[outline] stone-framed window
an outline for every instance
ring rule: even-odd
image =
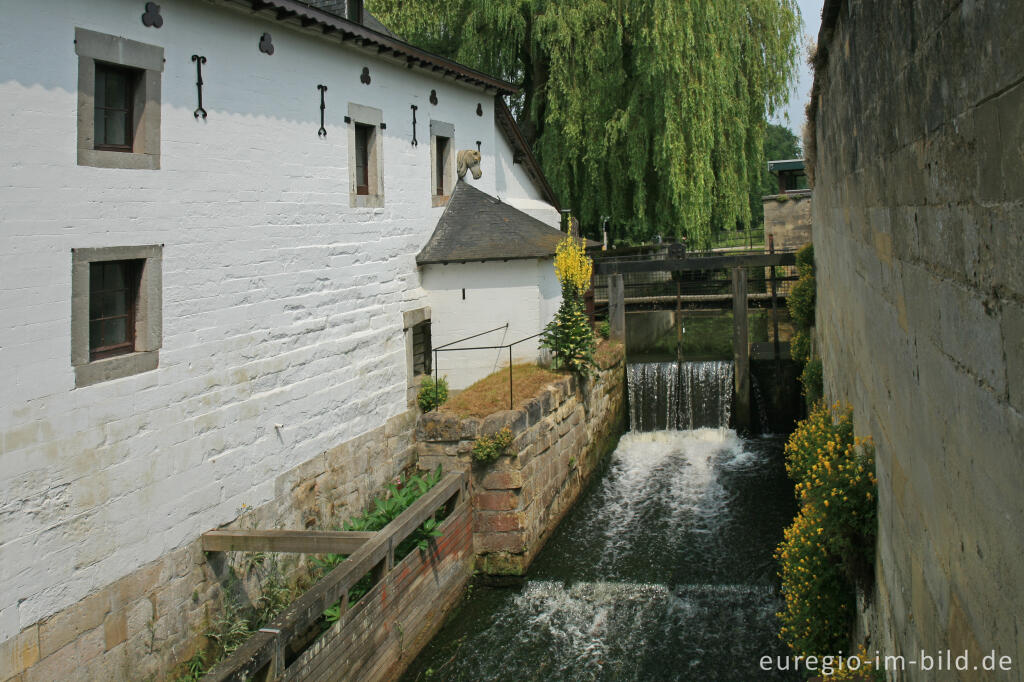
[[[160,169],[160,129],[161,75],[163,71],[163,48],[75,27],[75,44],[78,57],[78,165],[106,168]]]
[[[82,248],[72,250],[71,361],[75,371],[76,388],[156,369],[162,340],[162,245]]]
[[[349,103],[348,112],[350,122],[348,126],[348,156],[350,183],[350,207],[384,207],[384,198],[382,164],[382,113],[380,109]]]
[[[408,405],[415,405],[419,383],[421,379],[432,371],[432,349],[430,329],[431,321],[431,311],[429,307],[424,307],[403,313],[403,326],[405,338],[408,385]]]
[[[454,126],[449,123],[433,120],[430,123],[431,182],[432,207],[445,206],[454,188],[455,176],[455,151]]]

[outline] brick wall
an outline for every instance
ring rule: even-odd
[[[523,574],[563,516],[572,506],[606,450],[609,440],[621,431],[625,414],[624,353],[620,346],[595,377],[582,386],[575,376],[568,376],[552,384],[523,408],[495,413],[484,419],[463,419],[442,410],[421,415],[415,428],[420,468],[433,469],[440,464],[445,471],[470,471],[474,512],[474,542],[478,569],[490,574]],[[502,456],[492,463],[474,463],[470,454],[477,437],[493,435],[508,425],[515,437],[508,450],[514,454]]]
[[[876,443],[879,481],[879,529],[875,592],[864,621],[872,637],[870,649],[911,656],[923,650],[968,650],[976,663],[988,652],[1012,656],[1014,668],[997,679],[1024,680],[1024,571],[1020,559],[1024,552],[1024,466],[1024,159],[1024,6],[1020,2],[951,0],[905,3],[853,1],[826,2],[815,87],[816,138],[813,232],[818,273],[817,321],[828,397],[852,402],[859,435],[871,435]],[[897,678],[934,680],[933,674],[909,669]],[[960,679],[996,679],[970,670]]]

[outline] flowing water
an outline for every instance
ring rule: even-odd
[[[628,367],[631,431],[623,436],[608,465],[548,542],[520,586],[512,588],[476,588],[460,613],[446,625],[408,670],[406,680],[726,680],[793,679],[759,670],[760,656],[784,656],[774,615],[781,607],[772,552],[794,511],[792,488],[784,475],[780,438],[742,439],[727,428],[732,379],[730,363],[690,363],[680,371],[673,363],[653,363]],[[704,424],[710,420],[714,425],[685,430],[665,430],[663,425]]]

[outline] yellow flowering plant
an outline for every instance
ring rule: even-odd
[[[782,623],[779,635],[794,651],[803,655],[829,655],[845,649],[853,619],[855,587],[868,587],[873,570],[876,527],[877,486],[873,450],[870,442],[853,438],[852,408],[841,409],[838,403],[830,407],[819,403],[791,435],[785,449],[787,471],[796,483],[795,491],[801,505],[799,513],[776,551],[775,558],[779,561],[785,607],[778,615]]]
[[[554,319],[546,326],[541,338],[540,345],[551,350],[554,354],[555,366],[569,369],[583,376],[588,376],[595,365],[593,357],[596,346],[594,335],[584,309],[583,296],[590,286],[593,264],[591,259],[586,254],[583,240],[570,235],[557,246],[554,264],[555,272],[561,284],[562,300]]]

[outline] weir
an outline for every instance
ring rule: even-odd
[[[694,362],[690,363],[643,363],[626,366],[632,429],[621,438],[604,471],[562,523],[531,566],[525,580],[509,588],[478,584],[460,614],[446,625],[411,666],[403,680],[432,679],[459,680],[703,680],[800,679],[789,672],[764,672],[757,666],[762,655],[784,656],[774,614],[782,607],[772,554],[794,512],[792,488],[782,466],[780,437],[744,438],[728,427],[733,383],[731,362]]]

